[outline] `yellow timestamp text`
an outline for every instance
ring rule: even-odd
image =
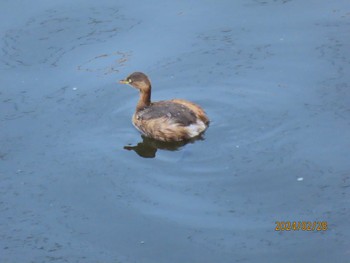
[[[275,221],[276,226],[275,227],[275,231],[324,231],[328,230],[328,222],[326,221]]]

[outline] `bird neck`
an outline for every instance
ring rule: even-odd
[[[136,111],[138,111],[142,110],[147,107],[151,104],[151,87],[148,88],[150,89],[142,90],[140,91],[140,95],[139,100],[137,104]]]

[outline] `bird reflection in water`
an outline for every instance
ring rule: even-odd
[[[154,158],[158,149],[172,151],[176,151],[180,149],[182,147],[189,143],[193,143],[198,140],[204,140],[203,136],[201,135],[191,139],[182,141],[170,142],[159,141],[145,136],[141,135],[142,139],[142,142],[140,142],[135,146],[130,145],[124,146],[125,151],[126,150],[131,150],[135,151],[138,155],[144,158]]]

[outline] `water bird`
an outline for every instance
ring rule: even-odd
[[[191,139],[201,135],[207,128],[209,124],[209,119],[203,109],[198,105],[192,102],[182,99],[175,99],[155,102],[151,102],[151,82],[147,75],[141,72],[134,72],[124,79],[118,82],[122,84],[127,84],[139,90],[139,99],[137,104],[135,113],[133,114],[132,121],[133,125],[145,136],[161,141],[169,142],[176,141],[182,141]]]

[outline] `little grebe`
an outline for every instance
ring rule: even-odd
[[[142,133],[148,137],[163,141],[181,141],[195,137],[201,134],[208,126],[209,120],[202,108],[196,104],[182,99],[174,99],[166,101],[151,102],[151,83],[148,77],[144,73],[138,72],[134,72],[125,79],[120,81],[121,84],[128,84],[140,91],[140,95],[132,121],[133,125]]]

